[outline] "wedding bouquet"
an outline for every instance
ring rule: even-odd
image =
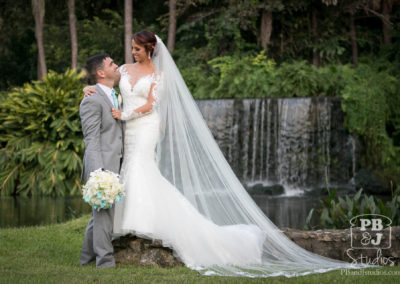
[[[119,175],[107,170],[98,169],[90,173],[90,176],[87,182],[83,187],[83,199],[96,210],[105,209],[111,208],[115,201],[120,202],[124,193],[123,185],[119,181]]]

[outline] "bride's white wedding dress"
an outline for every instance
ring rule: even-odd
[[[155,104],[150,114],[126,121],[124,155],[121,173],[125,186],[126,195],[121,202],[116,204],[116,208],[114,224],[114,233],[121,235],[131,233],[147,238],[161,240],[163,245],[173,248],[175,255],[188,266],[193,267],[220,264],[240,265],[261,263],[262,247],[265,237],[264,232],[254,225],[241,225],[219,226],[203,216],[172,184],[161,175],[155,160],[155,150],[160,134],[160,117]],[[152,84],[156,84],[153,93],[155,97],[160,75],[153,74],[142,77],[132,86],[130,81],[130,77],[122,65],[121,70],[120,90],[123,97],[124,111],[128,113],[146,103]]]
[[[233,172],[216,143],[169,52],[158,36],[152,60],[157,73],[141,77],[137,82],[131,82],[125,66],[121,67],[120,91],[123,97],[123,108],[124,118],[133,114],[133,110],[146,104],[150,90],[155,100],[151,113],[132,115],[133,120],[126,120],[124,157],[121,173],[125,185],[126,195],[121,203],[116,203],[114,221],[114,234],[121,235],[131,233],[147,238],[161,240],[163,245],[173,248],[175,255],[189,267],[207,275],[266,277],[282,275],[288,277],[324,272],[336,269],[357,269],[371,266],[359,264],[352,264],[314,254],[296,245],[269,220],[251,198]]]

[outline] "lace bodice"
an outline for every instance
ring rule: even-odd
[[[152,91],[152,95],[155,100],[152,109],[149,113],[157,111],[160,92],[161,74],[157,72],[140,77],[136,82],[132,82],[130,74],[126,71],[125,65],[120,67],[121,78],[120,79],[119,86],[123,100],[123,112],[129,115],[131,113],[136,109],[146,104],[151,90],[152,84],[154,84]]]

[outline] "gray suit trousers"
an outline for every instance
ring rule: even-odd
[[[108,209],[102,209],[99,211],[93,209],[92,213],[92,217],[87,226],[84,241],[81,252],[81,257],[80,264],[85,265],[94,260],[96,261],[96,267],[102,268],[115,267],[115,261],[113,255],[112,236],[114,212],[114,207]]]

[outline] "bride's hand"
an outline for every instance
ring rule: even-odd
[[[94,88],[90,86],[86,86],[83,90],[84,94],[84,97],[92,96],[95,92],[96,94],[96,90]]]
[[[121,120],[121,111],[117,109],[113,108],[112,109],[112,117],[116,119]]]

